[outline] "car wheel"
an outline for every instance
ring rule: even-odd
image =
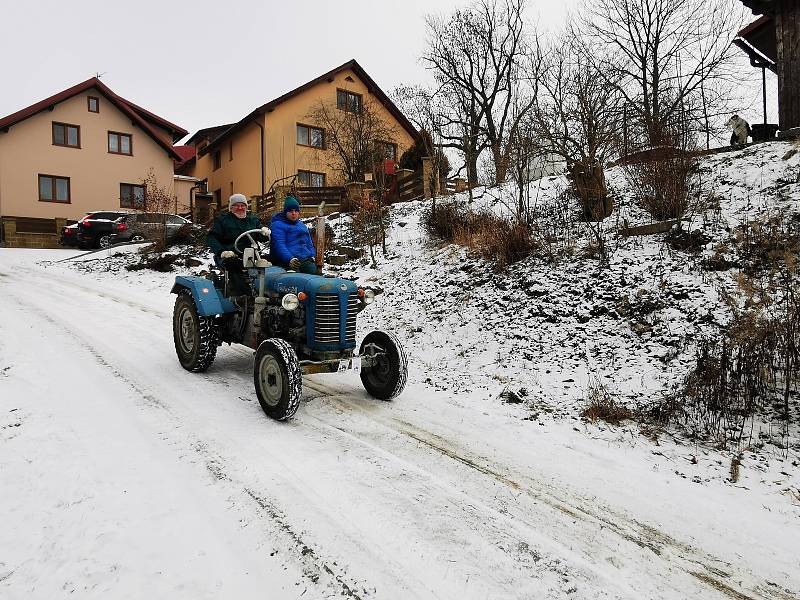
[[[216,326],[212,317],[203,317],[198,314],[193,295],[185,289],[179,293],[175,303],[173,315],[173,324],[174,344],[179,361],[186,370],[193,372],[201,372],[206,370],[214,361],[217,349],[217,333]]]
[[[101,235],[98,240],[98,244],[99,248],[105,249],[110,247],[112,244],[111,245],[110,235]]]
[[[270,417],[276,420],[287,420],[293,417],[299,406],[302,389],[302,377],[297,356],[293,348],[284,340],[276,338],[271,338],[262,342],[257,349],[254,366],[254,383],[258,399],[263,411]]]
[[[371,396],[383,400],[390,400],[400,394],[404,389],[407,378],[407,358],[400,342],[395,335],[384,331],[375,330],[369,333],[362,342],[359,355],[374,356],[375,364],[368,368],[362,368],[360,376],[365,389]]]

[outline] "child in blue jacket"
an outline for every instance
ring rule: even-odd
[[[316,275],[315,250],[308,228],[300,219],[300,204],[293,196],[287,196],[283,208],[283,212],[277,213],[271,219],[271,259],[274,264],[293,270]]]

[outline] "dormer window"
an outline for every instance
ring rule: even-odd
[[[99,113],[99,98],[92,96],[88,96],[87,100],[88,112]]]

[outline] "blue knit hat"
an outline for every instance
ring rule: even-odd
[[[292,209],[300,210],[300,205],[297,199],[292,196],[287,196],[284,202],[283,209],[284,214]]]

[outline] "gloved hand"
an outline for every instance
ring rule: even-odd
[[[226,259],[233,258],[236,256],[234,252],[229,250],[224,250],[226,251],[222,251],[221,255],[220,255],[222,259]]]
[[[294,257],[289,261],[289,265],[290,269],[295,270],[299,270],[300,266],[301,266],[301,262],[298,258]]]
[[[269,228],[265,226],[261,228],[261,233],[265,238],[269,238],[271,234],[271,232]]]

